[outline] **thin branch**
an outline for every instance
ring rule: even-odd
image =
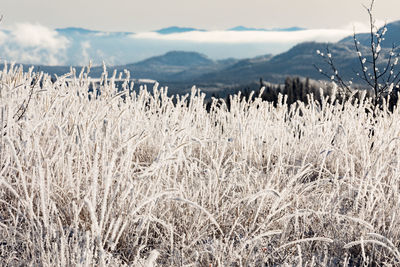
[[[355,31],[354,29],[353,38],[354,42],[356,51],[358,56],[361,67],[361,70],[363,74],[363,80],[368,83],[368,85],[374,88],[373,84],[370,81],[370,79],[368,79],[367,70],[366,66],[365,66],[361,51],[358,45],[358,40],[357,42],[356,35]]]

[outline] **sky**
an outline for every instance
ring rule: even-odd
[[[296,26],[315,29],[351,28],[353,24],[364,23],[368,22],[366,13],[362,5],[368,5],[370,0],[231,0],[115,0],[111,1],[101,0],[2,0],[0,4],[0,12],[4,17],[1,27],[10,28],[17,23],[37,23],[52,28],[69,27],[73,26],[105,31],[119,31],[142,32],[151,31],[169,26],[185,26],[215,30],[221,30],[240,25],[263,28],[284,27]],[[375,15],[377,19],[391,21],[400,19],[400,0],[375,0]]]

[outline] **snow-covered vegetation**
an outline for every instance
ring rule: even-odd
[[[126,264],[137,266],[268,266],[285,264],[310,266],[378,264],[398,265],[400,261],[400,161],[399,153],[400,113],[397,108],[391,113],[384,107],[371,113],[369,99],[362,99],[358,103],[323,101],[320,105],[309,95],[309,104],[298,103],[288,107],[283,96],[276,107],[258,98],[250,102],[235,96],[231,101],[230,110],[214,101],[209,112],[205,109],[204,95],[194,88],[189,96],[170,98],[164,89],[155,87],[151,93],[144,88],[139,93],[127,94],[130,84],[126,82],[122,91],[117,90],[111,78],[104,75],[99,95],[89,95],[90,79],[83,73],[65,82],[66,77],[60,77],[53,84],[47,76],[14,67],[0,71],[0,265],[71,266],[116,266]]]

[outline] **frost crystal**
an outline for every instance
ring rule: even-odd
[[[376,48],[376,52],[379,53],[381,50],[381,46],[379,43]]]
[[[392,92],[394,87],[394,83],[391,83],[388,89],[388,92],[391,93]]]

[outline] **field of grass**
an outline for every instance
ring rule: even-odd
[[[323,102],[319,105],[310,98],[310,105],[300,104],[287,108],[284,97],[276,107],[257,98],[252,103],[233,98],[230,110],[214,101],[209,113],[204,106],[204,95],[194,88],[191,95],[173,101],[161,87],[124,97],[114,86],[112,77],[104,81],[100,96],[88,96],[89,80],[83,73],[66,84],[61,76],[53,85],[48,77],[13,68],[0,72],[0,266],[121,266],[236,266],[325,266],[400,265],[400,110],[396,108],[391,114],[385,109],[366,113],[370,101],[362,99],[361,104]],[[42,83],[33,82],[40,78]]]

